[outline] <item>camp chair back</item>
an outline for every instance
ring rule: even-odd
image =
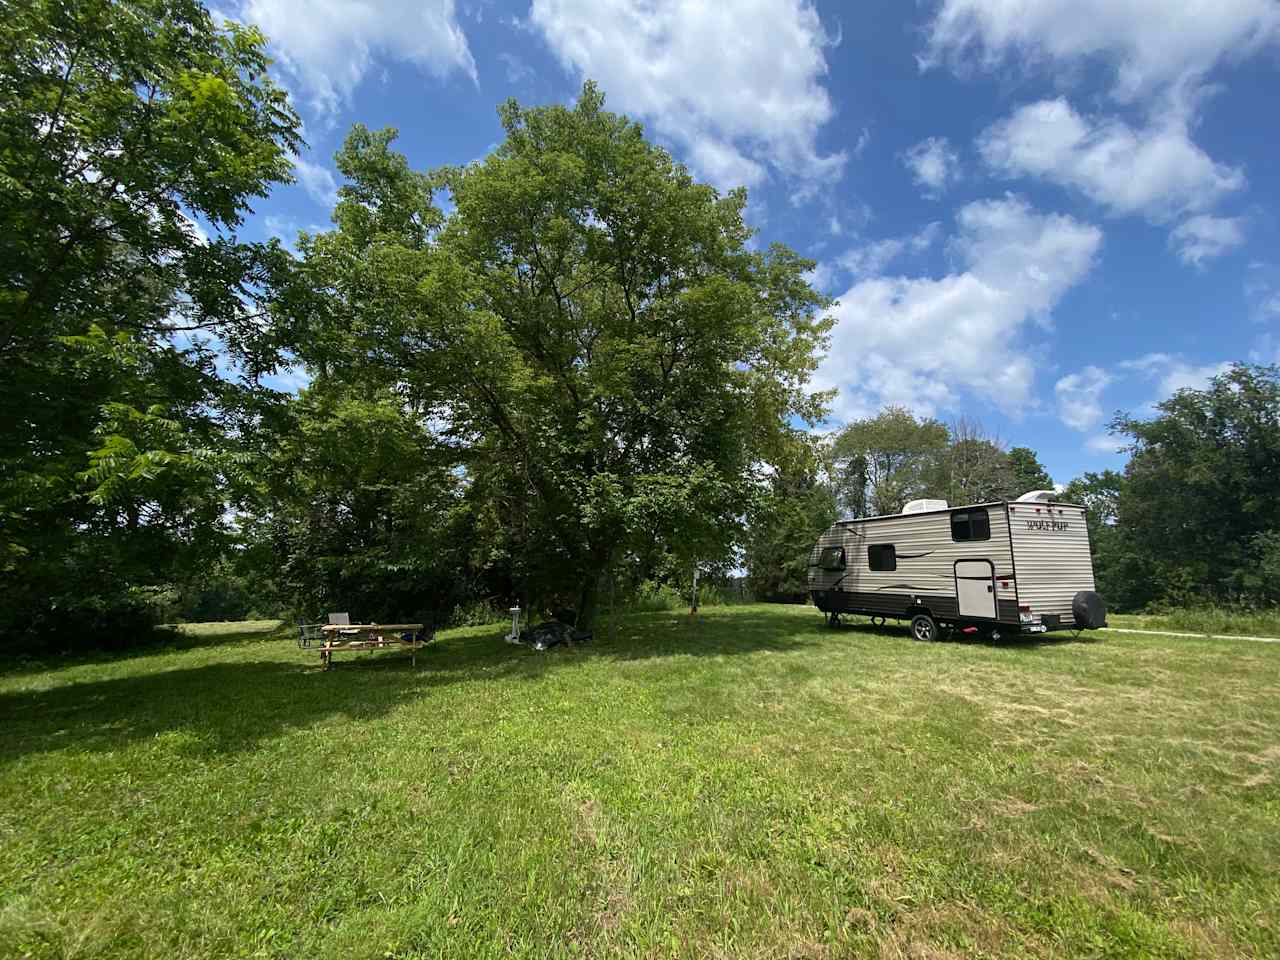
[[[322,625],[317,623],[310,624],[298,621],[298,643],[299,647],[305,649],[311,646],[312,641],[323,641],[323,636]]]
[[[349,626],[351,622],[349,613],[328,613],[328,625]]]

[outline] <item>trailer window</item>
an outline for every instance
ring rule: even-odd
[[[868,550],[868,563],[872,571],[896,571],[896,549],[894,544],[884,544],[882,545],[869,545]]]
[[[844,547],[834,546],[823,548],[820,558],[819,566],[825,570],[832,571],[837,571],[844,570],[846,566]]]
[[[981,541],[991,540],[990,523],[988,511],[982,508],[958,511],[951,515],[951,527],[953,541],[958,542]]]

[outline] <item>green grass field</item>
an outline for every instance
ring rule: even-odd
[[[191,627],[180,648],[94,662],[10,665],[0,675],[0,957],[68,957],[913,957],[1280,956],[1280,645],[1105,634],[1087,642],[916,644],[903,628],[827,630],[812,607],[707,608],[698,622],[670,613],[632,615],[594,645],[542,654],[502,644],[500,627],[450,631],[411,668],[400,652],[347,656],[328,674],[271,624]]]

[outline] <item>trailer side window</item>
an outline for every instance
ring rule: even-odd
[[[894,544],[884,544],[882,545],[869,545],[868,550],[868,561],[871,571],[896,571],[896,549]]]
[[[990,521],[988,511],[982,508],[958,511],[951,515],[951,526],[953,542],[982,541],[990,540]]]
[[[823,549],[820,556],[819,565],[822,569],[830,571],[837,571],[844,570],[846,566],[844,547],[834,546],[830,546]]]

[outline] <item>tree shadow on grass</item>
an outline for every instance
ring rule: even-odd
[[[6,733],[0,744],[0,767],[29,753],[65,750],[73,752],[114,750],[168,733],[186,733],[193,751],[212,755],[241,752],[293,728],[310,726],[338,714],[356,720],[375,719],[415,696],[430,679],[411,670],[407,659],[398,664],[379,664],[373,669],[325,673],[315,665],[282,661],[230,661],[185,669],[154,671],[110,679],[71,683],[48,689],[0,695],[0,722]]]
[[[401,705],[430,694],[433,687],[479,679],[533,679],[586,657],[625,661],[681,656],[728,656],[758,652],[800,653],[821,643],[823,638],[806,624],[765,615],[748,614],[696,620],[669,615],[633,615],[619,622],[618,639],[612,643],[604,633],[590,643],[541,652],[503,642],[503,626],[477,635],[444,637],[418,652],[416,669],[404,651],[363,652],[337,656],[332,670],[321,670],[317,651],[294,651],[281,640],[263,644],[262,655],[278,659],[234,659],[174,670],[156,670],[139,661],[133,675],[60,684],[50,688],[0,694],[0,722],[6,733],[0,744],[0,768],[33,752],[115,750],[169,733],[186,735],[187,749],[212,756],[251,750],[258,744],[296,728],[311,727],[338,715],[356,722],[378,719]]]
[[[296,637],[297,628],[282,621],[248,621],[238,622],[169,626],[160,628],[152,639],[121,649],[80,650],[63,654],[51,653],[15,656],[0,655],[0,676],[19,676],[85,665],[99,665],[210,647],[220,647],[279,640],[283,636]]]

